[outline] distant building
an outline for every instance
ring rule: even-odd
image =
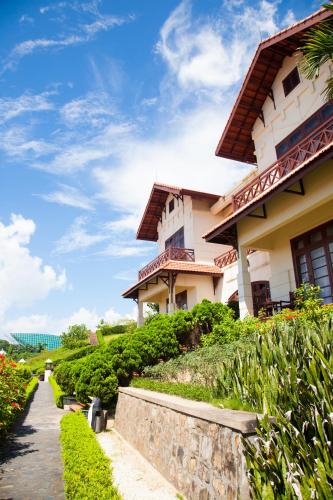
[[[11,333],[11,335],[19,344],[24,345],[28,345],[36,347],[42,344],[44,348],[48,350],[53,350],[61,347],[61,340],[60,336],[50,334],[42,333]]]

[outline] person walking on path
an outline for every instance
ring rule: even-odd
[[[59,440],[61,416],[65,413],[56,407],[53,400],[52,388],[48,382],[40,382],[37,390],[34,395],[27,412],[21,417],[15,425],[11,434],[0,445],[0,500],[64,500],[63,467]]]

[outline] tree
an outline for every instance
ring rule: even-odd
[[[74,349],[83,346],[87,344],[89,332],[88,328],[83,324],[78,325],[73,325],[69,327],[67,332],[63,332],[61,336],[61,341],[62,347],[69,349]]]
[[[328,61],[333,61],[333,19],[328,19],[310,30],[304,37],[304,44],[300,49],[303,53],[303,60],[301,65],[301,69],[306,78],[313,79],[317,77],[321,65]],[[333,76],[330,76],[326,81],[326,86],[323,92],[327,101],[333,98]],[[330,0],[330,4],[322,5],[333,12],[333,0]]]

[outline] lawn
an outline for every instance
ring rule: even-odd
[[[123,333],[120,333],[118,334],[105,335],[104,338],[106,344],[107,344],[112,341],[116,339],[117,338],[118,338],[125,334]]]
[[[50,351],[44,350],[41,352],[30,358],[26,362],[26,366],[30,368],[34,372],[38,371],[38,370],[43,368],[46,360],[50,358],[54,363],[64,360],[76,353],[80,351],[82,348],[73,349],[59,348]]]

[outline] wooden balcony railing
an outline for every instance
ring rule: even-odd
[[[246,205],[258,196],[276,183],[282,178],[296,168],[302,163],[317,153],[323,148],[328,145],[333,141],[333,117],[330,117],[326,122],[321,125],[307,137],[290,150],[275,163],[258,176],[233,196],[233,210],[235,211]]]
[[[171,260],[180,261],[195,261],[194,250],[192,249],[169,247],[165,251],[152,261],[139,271],[138,276],[139,281],[143,279],[161,267],[165,263]]]
[[[215,265],[221,268],[223,268],[237,261],[238,259],[238,254],[236,249],[231,249],[218,257],[214,259],[214,261]],[[247,251],[247,255],[248,255],[256,251],[256,250],[252,249],[248,249]]]

